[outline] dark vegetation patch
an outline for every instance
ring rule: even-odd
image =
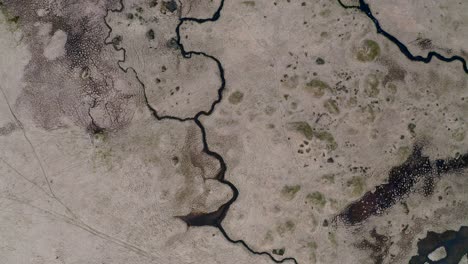
[[[436,160],[432,161],[426,156],[422,155],[420,146],[416,146],[407,160],[402,164],[391,169],[388,178],[388,182],[377,186],[374,191],[370,191],[366,193],[358,200],[347,206],[337,217],[346,224],[353,225],[359,224],[373,215],[379,215],[403,198],[412,191],[414,191],[414,187],[422,178],[423,182],[423,193],[429,196],[432,192],[434,187],[434,179],[444,173],[457,171],[468,167],[468,153],[454,158]]]
[[[389,253],[389,249],[392,243],[390,237],[377,233],[375,227],[370,233],[370,239],[366,238],[362,240],[355,244],[356,247],[363,250],[370,251],[370,256],[373,260],[373,263],[378,264],[382,264]]]

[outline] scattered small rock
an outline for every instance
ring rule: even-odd
[[[325,64],[325,61],[321,58],[320,57],[316,59],[316,64],[321,65]]]
[[[147,38],[151,40],[154,40],[155,38],[155,34],[153,29],[150,29],[146,34]]]
[[[178,8],[176,1],[172,0],[170,1],[165,1],[162,3],[165,10],[166,10],[172,13],[177,10],[177,6]]]
[[[282,255],[280,256],[284,255],[285,251],[285,248],[282,248],[278,249],[274,249],[273,248],[272,253],[276,255]]]

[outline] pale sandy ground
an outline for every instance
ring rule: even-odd
[[[219,161],[203,152],[202,133],[193,121],[157,120],[151,111],[178,119],[191,118],[201,111],[208,111],[218,96],[220,73],[215,61],[202,56],[183,57],[174,41],[179,16],[208,18],[217,10],[220,1],[198,0],[178,2],[178,9],[172,12],[168,1],[124,0],[124,8],[118,12],[105,12],[120,8],[118,1],[32,1],[26,4],[8,0],[2,8],[0,27],[0,257],[4,263],[273,263],[267,256],[255,256],[239,245],[230,244],[214,227],[188,227],[176,216],[214,211],[232,197],[232,190],[214,179],[220,168]],[[458,230],[467,221],[467,170],[444,175],[435,181],[434,193],[427,197],[422,194],[422,185],[391,208],[357,226],[347,226],[333,220],[348,204],[387,180],[390,169],[406,161],[416,143],[423,144],[423,153],[432,160],[449,158],[467,152],[468,79],[459,62],[447,63],[435,60],[428,64],[409,61],[389,40],[375,33],[375,27],[366,16],[356,11],[342,9],[336,1],[232,1],[225,1],[219,20],[202,24],[187,22],[181,26],[181,40],[186,50],[202,51],[219,59],[225,72],[226,84],[222,100],[211,115],[200,118],[206,130],[208,147],[223,157],[227,166],[226,178],[241,192],[222,223],[226,231],[233,239],[243,239],[253,250],[269,252],[277,259],[293,257],[300,263],[406,263],[417,251],[416,243],[430,231]],[[424,55],[428,51],[413,43],[418,37],[432,39],[431,49],[448,56],[459,55],[466,58],[468,4],[457,1],[395,1],[369,1],[383,27],[396,36],[416,54]],[[363,60],[362,54],[370,40],[379,51]],[[284,248],[284,255],[272,254]]]

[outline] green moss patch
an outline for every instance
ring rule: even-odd
[[[235,105],[240,103],[243,99],[244,95],[243,93],[239,91],[237,91],[233,92],[229,97],[228,100],[230,103]]]
[[[318,131],[314,133],[315,137],[317,137],[319,140],[324,141],[327,143],[327,148],[330,150],[334,150],[337,148],[337,144],[332,134],[326,131]]]
[[[380,54],[380,48],[377,42],[374,41],[369,39],[367,39],[363,41],[361,45],[358,49],[356,53],[356,57],[359,61],[363,62],[367,62],[374,61]]]
[[[316,263],[316,252],[315,254],[317,247],[317,246],[316,242],[309,242],[308,241],[307,246],[309,249],[310,250],[309,255],[309,259],[310,259],[312,263]]]
[[[319,15],[323,17],[327,17],[331,14],[331,10],[327,9],[321,11],[320,10]]]
[[[332,246],[336,247],[337,245],[336,234],[333,232],[329,232],[328,237],[329,240],[332,245]]]
[[[328,183],[332,183],[331,184],[335,183],[335,175],[333,174],[326,174],[322,176],[322,179]]]
[[[337,148],[337,144],[332,134],[326,131],[317,131],[312,128],[307,122],[303,121],[297,121],[299,122],[295,122],[289,123],[290,128],[298,132],[303,135],[306,139],[310,140],[314,138],[314,137],[326,143],[329,150],[334,150]]]
[[[301,188],[301,186],[299,185],[286,185],[282,188],[281,193],[281,194],[285,199],[289,200],[291,200],[294,198]]]
[[[379,80],[375,74],[369,74],[366,79],[365,82],[364,86],[365,85],[364,91],[368,97],[377,97],[380,91],[378,88],[379,84]]]
[[[336,101],[332,99],[329,99],[325,101],[324,104],[325,109],[330,113],[336,115],[340,113],[340,111],[339,109]]]
[[[249,7],[254,7],[255,6],[255,2],[253,1],[244,1],[241,3]]]
[[[369,104],[361,108],[362,113],[365,115],[365,123],[371,123],[375,121],[376,117],[376,113],[372,104]]]
[[[17,27],[20,20],[20,18],[19,16],[15,16],[10,13],[7,9],[5,5],[1,2],[0,3],[0,11],[4,17],[6,22],[11,25]]]
[[[93,162],[95,169],[99,166],[104,166],[108,171],[112,169],[112,158],[113,160],[112,148],[106,147],[102,147],[104,148],[99,148],[95,150],[94,157],[94,162]]]
[[[452,134],[452,138],[457,141],[460,142],[461,142],[465,139],[466,135],[465,129],[464,131],[462,128],[459,128],[455,130]]]
[[[322,208],[325,206],[326,202],[326,200],[324,196],[321,192],[316,191],[316,192],[311,193],[306,196],[306,200],[316,206]]]
[[[303,121],[298,121],[300,122],[294,122],[290,123],[290,126],[296,131],[302,134],[306,139],[310,140],[313,138],[314,134],[314,132],[312,128],[307,122]]]
[[[106,142],[108,138],[108,136],[106,132],[102,131],[101,132],[95,133],[93,136],[94,140],[98,143]]]
[[[411,154],[412,150],[407,146],[402,146],[398,148],[397,153],[398,159],[401,163],[402,162],[408,159]]]
[[[296,226],[294,222],[291,220],[287,220],[287,221],[283,223],[278,225],[277,228],[277,232],[281,235],[282,235],[287,232],[292,232],[294,231]]]
[[[325,93],[326,90],[331,90],[330,86],[325,82],[318,79],[314,79],[309,82],[308,82],[304,88],[305,90],[306,91],[311,94],[315,97],[318,98],[322,97]]]
[[[397,90],[397,86],[393,83],[388,83],[386,87],[388,91],[392,94],[396,94]]]
[[[356,176],[354,177],[348,181],[347,182],[347,186],[351,188],[351,192],[353,196],[358,196],[362,194],[365,191],[366,185],[365,181],[363,177]]]

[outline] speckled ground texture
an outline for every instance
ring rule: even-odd
[[[251,0],[0,0],[0,264],[202,264],[335,263],[363,264],[382,263],[440,264],[468,263],[468,2],[461,0]]]

